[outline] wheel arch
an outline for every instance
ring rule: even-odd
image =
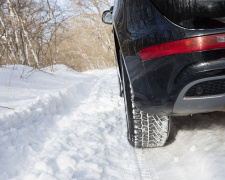
[[[115,47],[116,57],[116,61],[118,62],[116,62],[119,68],[120,77],[122,74],[121,64],[120,60],[121,62],[120,54],[121,48],[120,47],[119,40],[116,33],[115,28],[113,28],[114,36]]]

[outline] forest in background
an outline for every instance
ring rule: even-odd
[[[103,11],[110,8],[112,4],[110,0],[67,0],[63,2],[63,6],[56,0],[4,0],[0,2],[0,65],[13,64],[21,64],[30,66],[36,68],[42,68],[48,66],[53,67],[54,64],[64,64],[78,71],[83,71],[87,70],[108,68],[114,66],[114,47],[112,43],[113,41],[112,26],[108,26],[101,22],[101,16]]]

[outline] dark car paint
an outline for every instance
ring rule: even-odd
[[[153,45],[179,40],[192,37],[196,37],[206,35],[224,33],[225,28],[201,30],[196,30],[184,28],[175,24],[162,15],[150,0],[116,0],[113,13],[113,23],[116,41],[118,42],[117,53],[119,49],[122,52],[134,94],[134,102],[137,108],[152,114],[173,115],[173,107],[179,93],[186,84],[199,78],[219,75],[217,69],[225,69],[225,49],[209,51],[190,53],[168,56],[142,62],[138,53],[140,50]],[[189,67],[192,67],[188,77],[182,78],[178,82],[179,77],[186,76],[181,74]],[[213,67],[209,66],[203,66],[199,69],[195,69],[207,62],[212,62],[214,61],[218,62]],[[208,74],[209,71],[212,74]]]
[[[225,17],[225,1],[221,0],[191,0],[193,1],[187,0],[151,0],[154,4],[159,10],[159,11],[169,19],[175,23],[180,25],[181,26],[189,28],[198,29],[205,29],[218,28],[225,27],[224,18],[221,19],[221,17]]]

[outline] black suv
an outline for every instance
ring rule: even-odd
[[[117,58],[121,95],[124,96],[126,110],[128,131],[128,140],[133,146],[142,148],[163,146],[166,142],[170,131],[170,116],[190,115],[190,114],[225,110],[225,0],[120,0],[116,0],[114,6],[110,10],[103,13],[102,20],[108,24],[113,24],[113,28]]]

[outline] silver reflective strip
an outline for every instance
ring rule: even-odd
[[[218,36],[217,39],[218,43],[225,42],[225,36]]]

